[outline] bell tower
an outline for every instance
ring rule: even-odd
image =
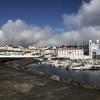
[[[89,40],[89,55],[91,58],[92,60],[92,40]]]
[[[99,56],[100,54],[99,41],[100,40],[96,40],[95,44],[94,42],[93,44],[92,40],[89,40],[89,55],[91,59],[92,59],[95,54],[96,58],[98,54]]]

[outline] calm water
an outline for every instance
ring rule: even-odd
[[[80,83],[84,85],[96,85],[100,86],[100,70],[94,71],[74,71],[62,69],[53,67],[52,66],[43,64],[44,65],[38,64],[32,64],[28,66],[28,68],[34,71],[42,72],[48,75],[57,75],[61,77],[62,79],[66,80],[71,79]]]

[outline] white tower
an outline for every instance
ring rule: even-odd
[[[95,40],[97,41],[94,43],[92,43],[92,40],[89,40],[89,55],[91,58],[92,60],[93,56],[94,56],[94,57],[98,55],[100,55],[99,40]]]
[[[98,55],[100,50],[99,49],[99,40],[96,40],[97,49],[97,53]]]
[[[96,40],[97,43],[99,43],[99,40]]]
[[[89,40],[89,55],[92,59],[92,54],[91,50],[92,40]]]

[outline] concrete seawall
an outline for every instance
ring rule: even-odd
[[[7,66],[12,68],[23,67],[26,65],[33,63],[38,63],[40,61],[32,58],[0,58],[0,64],[2,65],[3,64],[7,65]]]

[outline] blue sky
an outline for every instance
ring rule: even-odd
[[[57,28],[64,27],[63,22],[62,15],[65,13],[69,14],[74,13],[76,13],[81,5],[83,1],[89,2],[88,1],[90,0],[0,0],[0,13],[1,11],[0,18],[0,25],[4,24],[8,19],[10,19],[14,20],[19,19],[23,20],[27,23],[36,25],[42,27],[46,26],[50,26],[54,28]]]
[[[93,40],[100,39],[100,0],[0,0],[0,44],[5,44],[24,45],[36,44],[39,45],[63,45],[71,41],[71,42],[80,41],[87,41],[87,42],[91,39]]]

